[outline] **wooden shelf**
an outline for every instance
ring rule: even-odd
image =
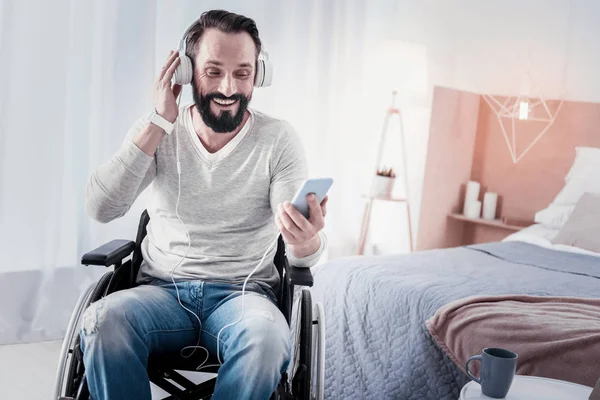
[[[490,220],[486,220],[482,218],[473,219],[467,217],[462,214],[456,213],[452,213],[447,216],[456,220],[483,225],[489,226],[515,231],[519,231],[525,228],[527,226],[514,225],[510,225],[503,223],[501,219]]]
[[[384,196],[375,196],[367,195],[363,194],[362,197],[365,198],[372,200],[392,201],[393,202],[406,202],[405,198],[394,197]]]

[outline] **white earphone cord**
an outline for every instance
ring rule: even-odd
[[[221,328],[217,336],[217,357],[219,364],[204,365],[208,360],[210,356],[207,349],[199,345],[201,337],[201,329],[202,324],[199,316],[182,304],[178,288],[174,279],[174,272],[181,264],[188,254],[191,246],[191,239],[186,226],[180,217],[178,210],[181,192],[181,169],[179,157],[178,123],[175,120],[176,161],[177,159],[178,185],[178,193],[175,211],[178,219],[185,231],[188,241],[188,245],[185,253],[181,259],[171,271],[171,279],[175,287],[179,304],[185,310],[192,314],[198,320],[199,326],[198,340],[195,346],[187,346],[182,349],[180,353],[184,358],[188,358],[192,356],[197,348],[204,350],[206,354],[206,359],[195,369],[197,370],[214,366],[218,366],[222,365],[219,352],[220,336],[223,330],[238,323],[242,320],[244,312],[244,297],[246,285],[249,279],[262,264],[265,258],[269,252],[278,241],[279,233],[273,242],[272,242],[263,255],[260,261],[252,271],[246,278],[243,285],[241,298],[242,304],[240,316],[236,321]],[[187,349],[193,349],[191,353],[187,356],[182,353]],[[177,97],[177,106],[179,110],[179,107],[181,95]]]

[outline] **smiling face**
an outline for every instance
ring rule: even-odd
[[[252,95],[256,58],[256,47],[250,35],[246,32],[232,33],[225,33],[215,28],[210,28],[203,33],[199,42],[194,63],[194,78],[192,84],[192,91],[195,104],[205,124],[215,132],[220,133],[232,132],[239,127],[242,122]]]

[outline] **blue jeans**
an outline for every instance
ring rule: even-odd
[[[221,328],[240,319],[242,285],[196,281],[177,282],[182,305],[196,313],[201,321],[180,306],[173,282],[158,281],[113,293],[91,305],[84,314],[80,336],[89,389],[94,400],[151,399],[151,394],[147,366],[149,355],[166,353],[179,354],[184,347],[196,345],[200,334],[200,345],[204,347],[216,358],[216,339]],[[291,350],[291,337],[289,327],[278,307],[273,292],[254,283],[248,283],[244,297],[244,312],[242,321],[221,331],[219,349],[222,365],[219,370],[213,399],[268,399],[276,387],[289,363]],[[197,349],[194,355],[200,365],[206,356],[205,350]],[[185,349],[183,355],[189,355],[191,349]]]

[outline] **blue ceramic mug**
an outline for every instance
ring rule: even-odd
[[[507,395],[512,383],[516,370],[518,355],[511,351],[500,348],[485,348],[481,355],[472,356],[466,363],[466,371],[469,378],[480,384],[483,394],[492,398],[503,398]],[[480,379],[473,376],[469,370],[469,363],[474,360],[478,360],[482,363],[481,368]]]

